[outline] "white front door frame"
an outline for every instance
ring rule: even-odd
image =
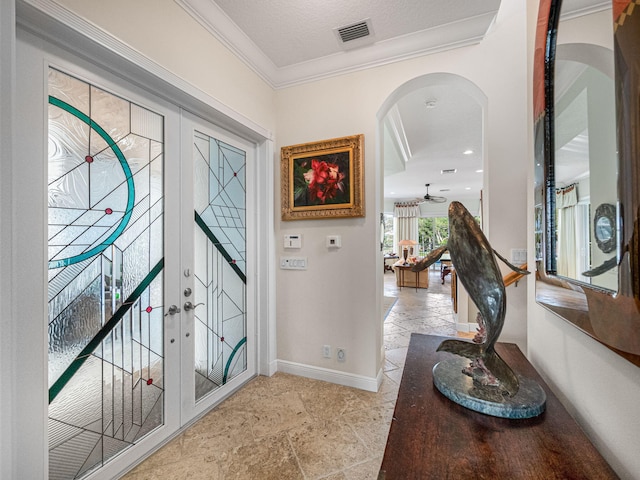
[[[46,204],[42,185],[46,185],[46,166],[35,161],[27,179],[24,175],[25,153],[46,151],[46,144],[24,149],[21,144],[27,137],[24,132],[16,132],[9,141],[2,141],[2,202],[0,214],[3,223],[0,235],[3,259],[0,286],[3,297],[3,326],[1,363],[4,388],[0,399],[1,451],[0,476],[10,478],[47,478],[47,472],[47,363],[46,352],[41,346],[46,344],[46,328],[27,336],[21,329],[28,326],[26,319],[46,319],[45,282],[41,267],[46,264],[46,224],[37,219],[47,218],[42,209]],[[16,0],[0,5],[1,49],[0,94],[2,98],[1,131],[3,136],[17,129],[19,113],[13,105],[14,94],[16,73],[21,67],[16,62],[16,29],[12,28],[16,20],[18,27],[92,62],[109,71],[116,72],[135,85],[144,86],[160,97],[184,108],[256,144],[257,150],[258,241],[256,276],[257,291],[256,314],[258,321],[256,336],[259,374],[270,375],[275,372],[276,359],[275,338],[275,249],[273,188],[274,182],[274,142],[271,132],[229,108],[96,27],[56,4],[45,0]],[[34,127],[45,129],[47,117],[43,114]],[[29,249],[37,240],[43,249]],[[42,88],[34,83],[33,88]]]

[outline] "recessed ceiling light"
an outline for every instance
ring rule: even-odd
[[[468,149],[464,151],[463,154],[468,155],[472,154],[473,152],[473,150],[469,149]]]
[[[479,169],[474,172],[476,173],[483,173],[483,169]]]
[[[390,192],[390,195],[394,195],[396,193],[394,192]]]
[[[465,190],[471,190],[471,187],[466,187]]]

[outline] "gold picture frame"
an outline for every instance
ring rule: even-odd
[[[290,146],[281,147],[281,176],[282,220],[319,219],[353,217],[361,217],[365,216],[364,203],[364,183],[363,170],[364,134],[350,136]]]

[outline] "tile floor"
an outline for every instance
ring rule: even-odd
[[[384,324],[386,354],[383,383],[379,392],[374,393],[281,373],[269,377],[257,377],[125,476],[125,480],[184,479],[226,480],[231,479],[253,480],[287,479],[364,480],[377,478],[385,446],[411,332],[456,336],[450,297],[450,277],[442,286],[438,272],[431,271],[429,289],[396,288],[394,273],[386,273],[384,295],[397,297],[397,301],[389,313]]]

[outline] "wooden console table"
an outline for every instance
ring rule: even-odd
[[[413,265],[395,265],[394,267],[397,273],[397,284],[402,290],[402,287],[413,287],[417,290],[419,288],[429,288],[429,275],[428,271],[420,272],[412,272]]]
[[[433,384],[432,367],[440,360],[451,354],[435,351],[444,338],[430,335],[412,334],[391,427],[378,480],[477,479],[618,479],[616,475],[580,428],[523,355],[515,344],[498,343],[496,349],[505,361],[519,374],[537,380],[547,394],[546,411],[538,417],[522,420],[514,420],[489,416],[466,409],[443,396]]]

